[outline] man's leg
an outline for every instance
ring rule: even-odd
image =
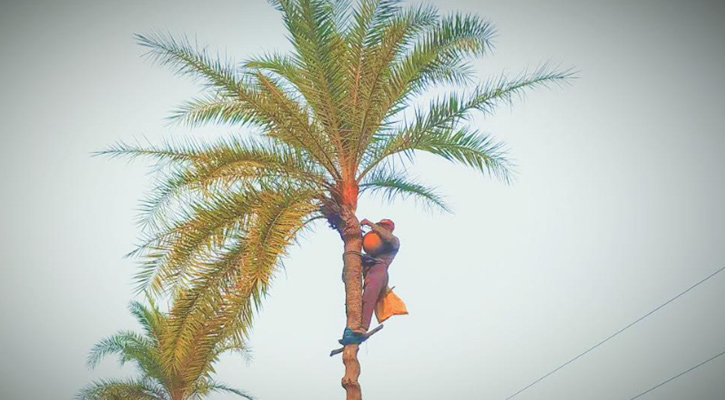
[[[363,298],[362,323],[360,332],[367,332],[370,326],[375,307],[381,293],[387,282],[387,272],[385,266],[373,266],[367,274],[365,278],[363,292]]]
[[[355,343],[361,343],[364,339],[364,335],[367,331],[370,325],[375,306],[382,291],[387,285],[387,269],[385,265],[373,265],[367,272],[364,277],[363,296],[362,325],[354,330],[346,327],[343,333],[343,337],[338,342],[344,345]]]

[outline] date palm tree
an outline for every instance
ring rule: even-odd
[[[189,342],[201,320],[223,320],[228,333],[243,336],[287,250],[301,233],[314,227],[316,220],[325,220],[341,235],[346,303],[347,327],[354,328],[361,324],[362,300],[361,232],[356,210],[360,196],[367,193],[416,198],[429,205],[449,210],[437,192],[409,176],[406,167],[419,152],[430,153],[509,183],[512,168],[500,143],[467,123],[474,112],[490,113],[497,105],[506,104],[530,89],[565,82],[572,74],[545,66],[512,77],[500,76],[479,82],[474,77],[471,61],[490,52],[494,30],[490,23],[474,15],[456,13],[442,16],[434,6],[405,7],[397,0],[362,0],[354,4],[345,0],[270,0],[282,16],[293,49],[287,53],[270,52],[237,64],[186,39],[165,34],[138,35],[139,43],[148,48],[147,56],[183,75],[193,76],[203,84],[203,94],[183,104],[172,116],[176,122],[193,126],[211,123],[226,124],[250,133],[215,141],[171,140],[159,145],[118,143],[99,153],[113,156],[148,157],[157,162],[159,181],[142,208],[143,241],[130,255],[140,257],[139,288],[154,294],[175,295],[174,341]],[[348,399],[360,399],[358,345],[352,344],[343,349],[344,376],[342,380]]]
[[[92,349],[88,358],[89,367],[94,367],[105,357],[112,354],[118,354],[121,365],[131,361],[136,365],[142,374],[140,378],[102,380],[94,382],[81,390],[77,397],[78,400],[194,400],[201,399],[214,392],[227,392],[252,400],[251,396],[241,391],[216,382],[211,378],[214,371],[213,365],[222,353],[229,351],[246,352],[245,346],[232,338],[219,337],[215,331],[203,327],[197,332],[195,345],[180,349],[169,337],[169,314],[161,312],[152,301],[148,307],[138,302],[131,302],[129,309],[143,328],[143,334],[131,331],[121,331],[98,342]],[[182,353],[178,363],[168,359],[168,354]]]

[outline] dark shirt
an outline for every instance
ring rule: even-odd
[[[373,223],[371,227],[382,239],[384,248],[382,252],[375,256],[365,255],[363,257],[363,264],[366,268],[365,272],[371,267],[380,265],[386,268],[390,265],[397,254],[400,246],[400,240],[388,230]]]

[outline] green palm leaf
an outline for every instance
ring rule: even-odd
[[[138,380],[131,379],[127,380],[103,380],[97,381],[83,388],[80,393],[76,396],[76,400],[169,400],[170,398],[165,392],[158,388],[153,386],[144,380]]]
[[[136,399],[147,400],[155,399],[162,400],[198,398],[213,391],[225,391],[249,398],[247,393],[213,382],[214,364],[222,353],[233,351],[246,354],[248,350],[243,342],[232,336],[220,335],[221,330],[217,329],[216,335],[208,335],[211,331],[205,326],[198,327],[193,336],[204,339],[187,344],[175,340],[169,328],[175,326],[173,322],[176,314],[172,305],[171,313],[162,313],[152,301],[150,307],[137,302],[131,302],[130,309],[144,328],[145,335],[139,334],[129,331],[123,331],[98,342],[91,351],[88,360],[89,366],[95,367],[102,358],[111,354],[117,354],[122,364],[126,362],[135,362],[142,373],[140,378],[124,380],[102,380],[94,382],[82,389],[76,398],[80,400]],[[164,354],[178,352],[176,346],[193,346],[182,352],[193,356],[178,361],[161,359]]]
[[[170,117],[171,121],[182,123],[193,127],[211,123],[237,125],[244,125],[253,120],[254,115],[244,102],[237,99],[214,95],[209,95],[198,97],[184,103],[175,110]]]
[[[227,111],[221,113],[218,105],[204,111],[193,107],[191,120],[197,122],[207,122],[211,120],[230,123],[247,122],[263,128],[266,134],[286,142],[291,146],[307,151],[333,175],[338,175],[335,158],[330,156],[330,140],[322,133],[309,124],[309,117],[303,106],[293,99],[276,82],[254,71],[245,71],[237,72],[229,61],[223,61],[216,57],[212,57],[207,50],[199,50],[184,37],[178,39],[169,35],[155,34],[150,36],[137,35],[140,44],[149,48],[149,56],[160,64],[171,66],[180,74],[193,76],[202,80],[206,90],[212,92],[208,95],[215,101],[226,99],[234,102],[233,107],[222,108]],[[209,105],[209,97],[206,101],[197,99],[191,105],[203,108]]]
[[[225,384],[212,381],[210,381],[200,386],[198,390],[199,394],[205,395],[213,392],[230,393],[234,394],[238,396],[243,397],[249,400],[254,400],[254,397],[247,393],[243,391],[230,387]]]
[[[301,187],[316,187],[322,189],[328,186],[329,175],[305,153],[270,140],[232,138],[219,140],[211,144],[205,144],[189,139],[180,144],[167,143],[161,148],[149,146],[143,148],[120,143],[103,153],[115,156],[126,156],[132,158],[140,156],[150,156],[163,161],[171,161],[169,173],[160,177],[150,196],[142,202],[140,225],[145,230],[149,228],[160,229],[159,223],[172,217],[169,212],[174,201],[186,202],[215,191],[231,191],[240,184],[249,184],[256,186],[262,184],[287,185]]]
[[[472,111],[481,111],[489,115],[499,103],[510,103],[515,96],[521,96],[526,89],[560,83],[571,77],[569,72],[555,72],[545,66],[530,74],[523,74],[512,80],[501,78],[489,82],[476,88],[471,94],[461,93],[454,93],[431,102],[427,111],[417,110],[415,120],[392,134],[379,134],[372,138],[362,163],[363,169],[358,176],[363,177],[373,168],[387,157],[402,152],[410,156],[413,151],[418,150],[430,152],[498,177],[507,182],[510,180],[510,163],[504,157],[501,144],[496,143],[489,137],[478,134],[473,130],[458,127],[460,123],[468,118]]]
[[[404,198],[412,197],[417,200],[420,200],[425,205],[432,208],[437,208],[447,212],[451,212],[450,208],[445,202],[440,194],[433,189],[429,188],[405,175],[388,169],[379,169],[367,175],[360,183],[361,193],[381,194],[386,202],[391,202],[397,198]]]
[[[176,37],[166,34],[154,33],[149,35],[135,35],[138,43],[148,49],[147,56],[162,65],[169,66],[182,75],[187,75],[202,81],[205,86],[229,97],[234,97],[245,90],[245,85],[233,66],[233,62],[220,58],[218,54],[211,54],[206,50],[197,50],[199,44],[193,45],[186,36]]]
[[[295,191],[285,188],[281,190],[267,190],[258,193],[256,199],[250,203],[253,210],[249,224],[237,237],[237,241],[219,260],[189,272],[189,283],[175,298],[171,331],[171,340],[180,344],[173,346],[174,354],[166,354],[178,363],[203,365],[202,360],[189,361],[197,356],[186,351],[190,349],[201,355],[208,354],[214,338],[218,336],[246,335],[254,310],[259,308],[281,259],[299,231],[304,228],[308,216],[319,207],[314,203],[314,191]]]

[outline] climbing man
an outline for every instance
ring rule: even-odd
[[[362,302],[362,324],[356,329],[346,328],[339,342],[344,345],[363,342],[365,334],[369,329],[376,304],[388,284],[388,269],[400,248],[400,241],[393,233],[395,225],[391,219],[382,219],[376,224],[364,218],[360,225],[367,225],[381,238],[383,248],[374,257],[368,254],[362,255],[364,280]]]

